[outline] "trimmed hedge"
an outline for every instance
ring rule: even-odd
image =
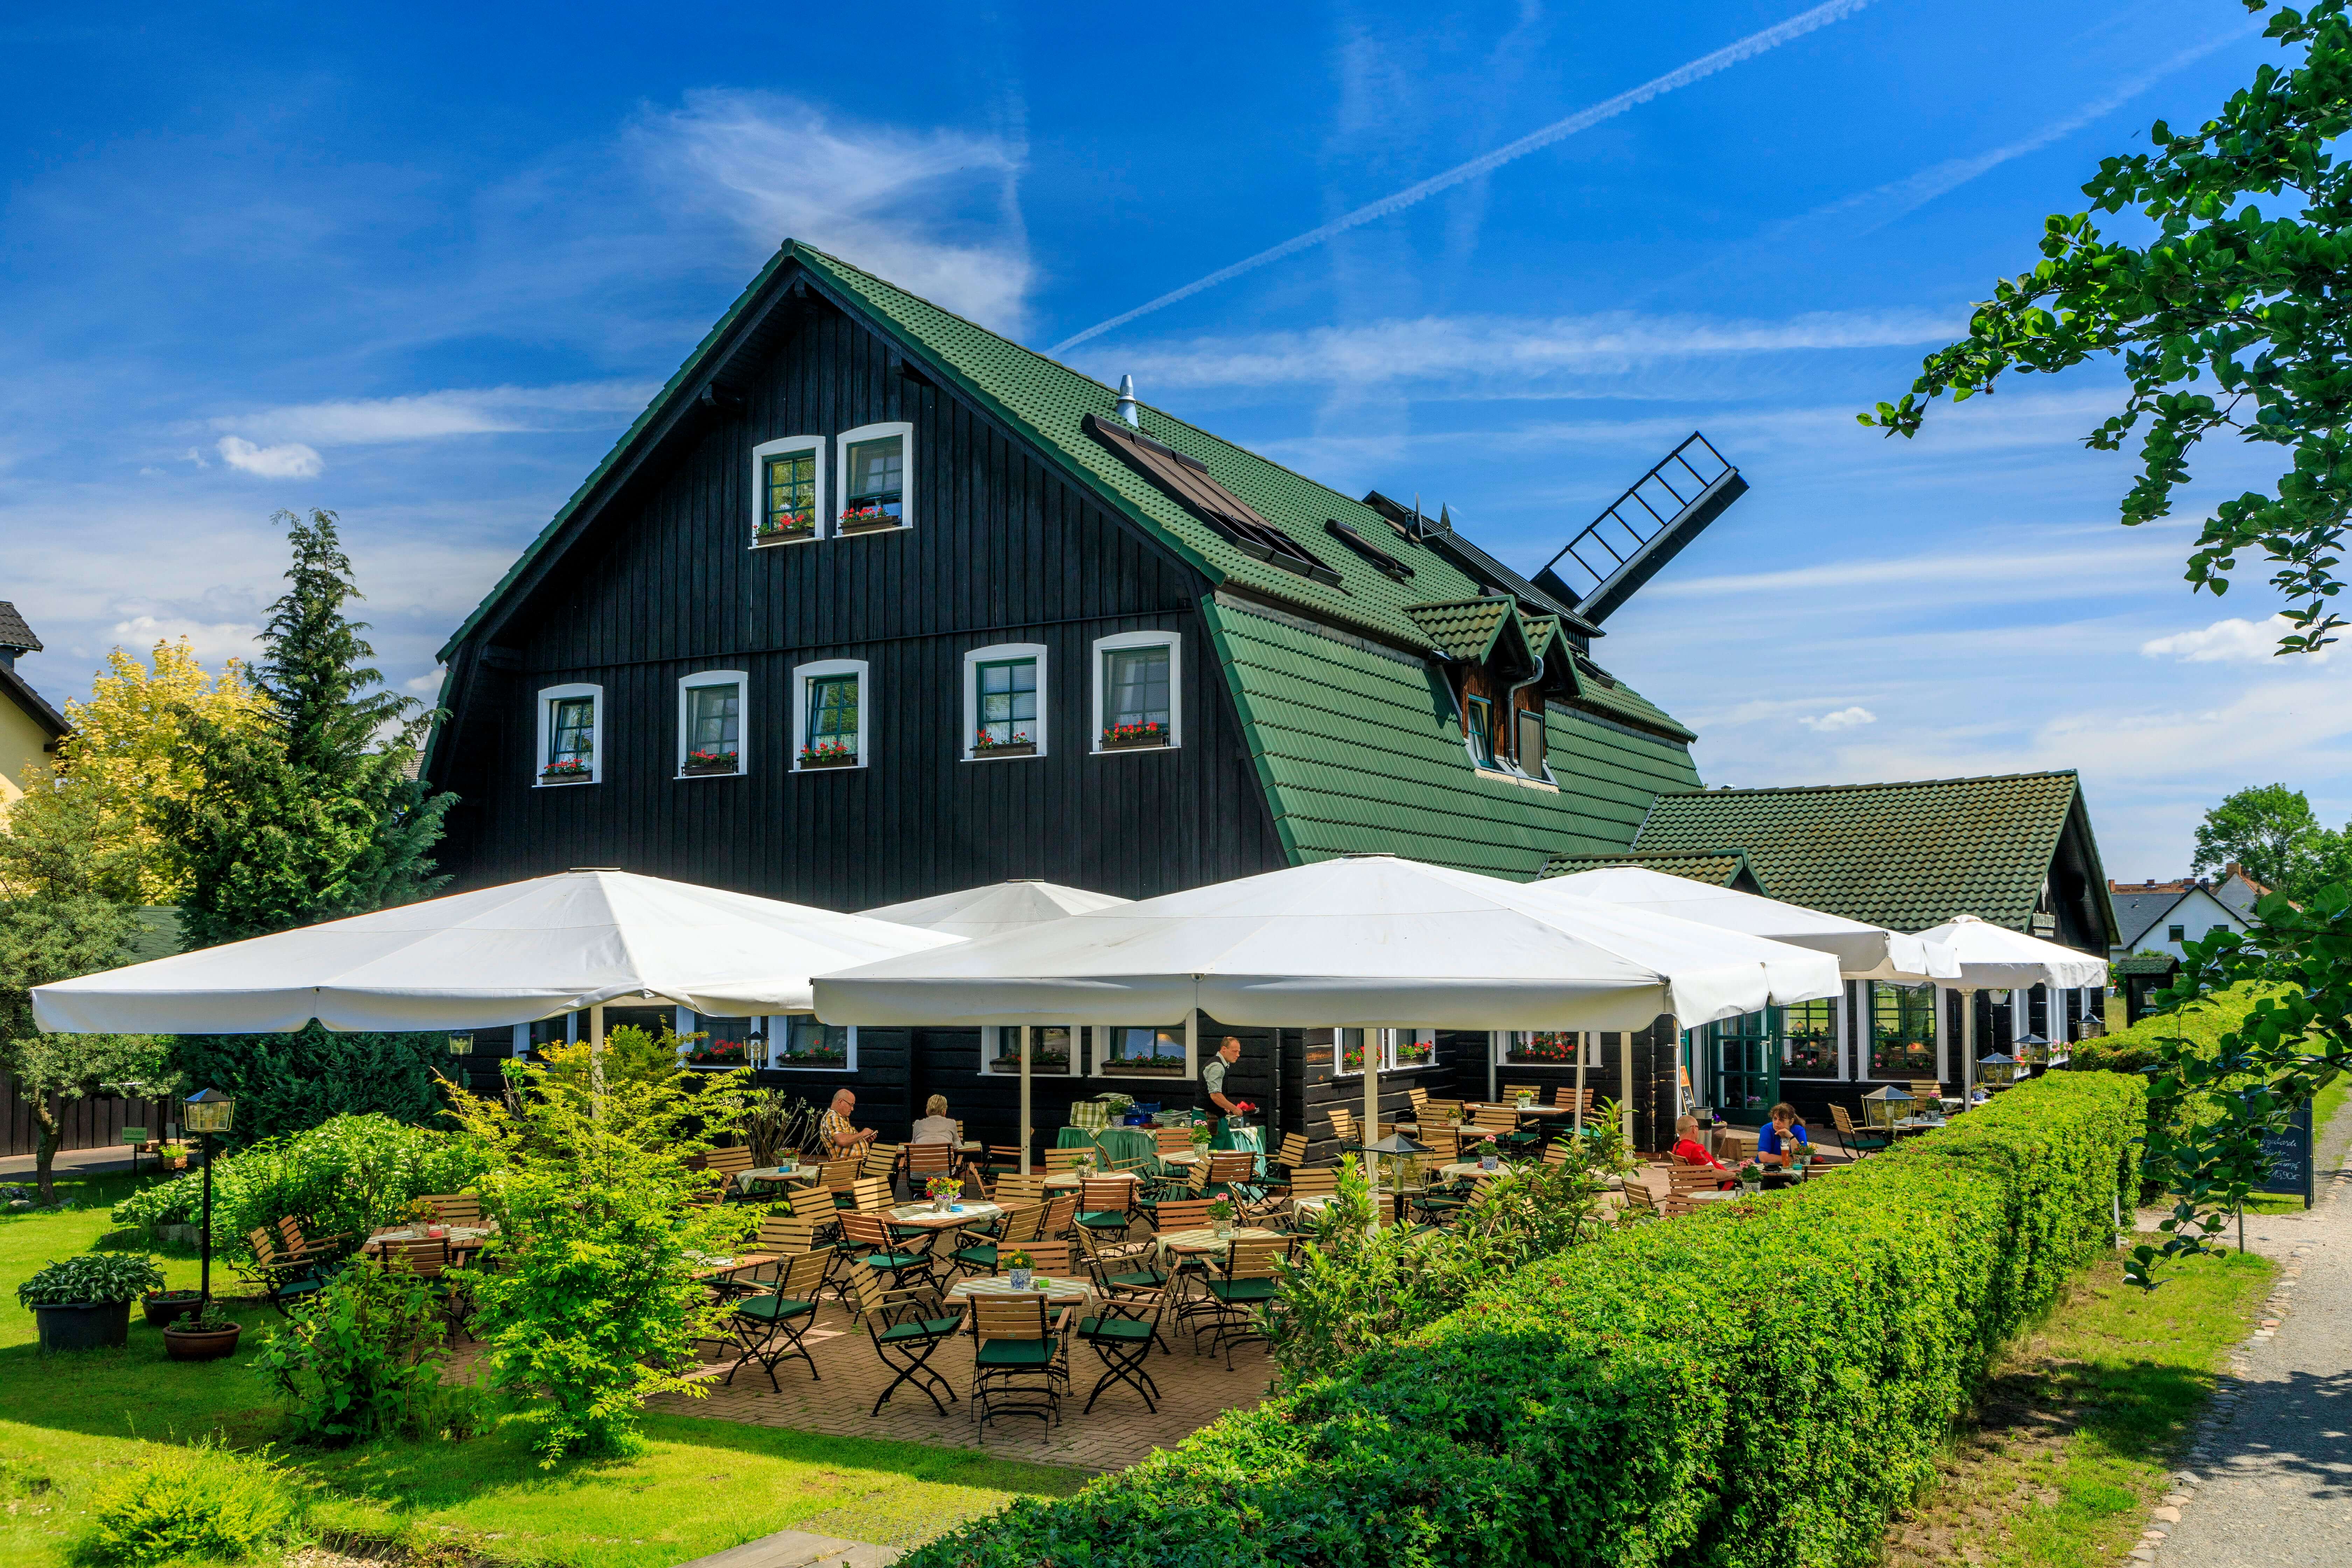
[[[1872,1563],[1887,1517],[1935,1475],[1935,1456],[1996,1347],[2049,1307],[2070,1272],[2111,1247],[2117,1187],[2144,1115],[2142,1084],[2120,1075],[2070,1073],[2021,1086],[1943,1130],[1798,1190],[1723,1204],[1685,1220],[1640,1226],[1526,1268],[1398,1347],[1362,1357],[1344,1373],[1221,1419],[1181,1444],[1058,1502],[1024,1500],[902,1558],[903,1568],[1371,1568],[1376,1565],[1548,1564],[1750,1568]]]

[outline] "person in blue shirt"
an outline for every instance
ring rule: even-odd
[[[1793,1106],[1782,1101],[1771,1107],[1769,1122],[1759,1132],[1757,1153],[1759,1163],[1769,1167],[1787,1168],[1794,1165],[1800,1151],[1810,1154],[1809,1140],[1805,1127]]]

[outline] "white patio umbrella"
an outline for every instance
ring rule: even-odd
[[[1641,1029],[1663,1013],[1703,1022],[1839,992],[1836,961],[1801,948],[1595,900],[1532,897],[1524,885],[1383,855],[1349,856],[1093,911],[957,947],[887,960],[818,977],[814,993],[818,1016],[831,1024],[880,1022],[959,1027],[1064,1022],[1163,1026],[1202,1011],[1228,1025],[1272,1026]],[[1377,1134],[1377,1057],[1367,1046],[1367,1137]]]
[[[1631,866],[1594,869],[1545,879],[1530,885],[1532,894],[1589,897],[1622,907],[1641,909],[1808,948],[1833,956],[1844,979],[1899,981],[1911,984],[1958,976],[1958,961],[1948,949],[1914,936],[1801,906],[1644,868]],[[1577,1097],[1580,1122],[1584,1086],[1584,1052],[1577,1052]]]
[[[1131,902],[1117,896],[1034,879],[1012,879],[865,910],[866,917],[971,939],[990,937],[1081,913]],[[1019,1114],[1023,1131],[1021,1159],[1023,1174],[1029,1173],[1028,1139],[1033,1091],[1030,1027],[1024,1024],[1019,1036]]]
[[[1972,1088],[1975,1059],[1973,995],[1978,989],[2019,989],[2044,984],[2054,990],[2106,984],[2106,960],[1962,913],[1917,935],[1951,949],[1960,965],[1957,986],[1964,997],[1962,1050],[1964,1099]]]
[[[297,1030],[314,1017],[332,1030],[425,1031],[519,1024],[625,998],[662,999],[710,1016],[730,1016],[810,1011],[813,973],[961,942],[960,938],[848,914],[607,869],[578,869],[180,954],[34,988],[37,1026],[58,1032],[236,1034]]]

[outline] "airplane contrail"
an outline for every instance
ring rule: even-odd
[[[1872,0],[1830,0],[1467,162],[1416,184],[1080,331],[1053,345],[1048,352],[1057,354],[1111,330],[1232,279],[1404,208],[1664,95],[1851,16],[1865,7]]]

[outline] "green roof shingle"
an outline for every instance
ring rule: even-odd
[[[1584,871],[1622,867],[1637,867],[1720,887],[1741,886],[1741,889],[1770,895],[1743,852],[1734,847],[1673,852],[1629,850],[1619,852],[1561,854],[1550,857],[1540,876],[1547,879]]]
[[[1709,790],[1659,795],[1634,843],[1643,854],[1739,847],[1776,899],[1901,931],[1921,931],[1964,912],[2016,930],[2027,929],[2079,790],[2077,774],[2060,772],[1877,784]]]
[[[1427,637],[1433,645],[1455,658],[1469,661],[1485,660],[1513,613],[1513,602],[1500,597],[1483,597],[1462,601],[1407,605],[1402,615]]]

